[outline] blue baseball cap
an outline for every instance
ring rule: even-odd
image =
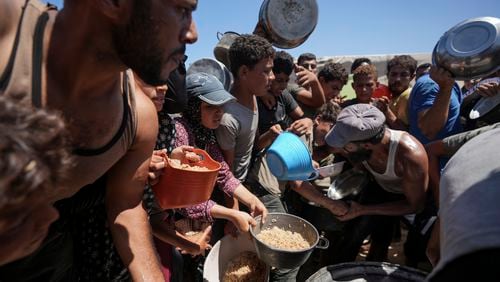
[[[208,104],[217,106],[222,105],[228,102],[236,100],[237,99],[224,89],[222,84],[215,76],[205,73],[200,72],[191,74],[186,77],[186,89],[188,98],[197,97]]]

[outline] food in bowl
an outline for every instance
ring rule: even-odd
[[[175,159],[171,159],[170,158],[169,163],[172,167],[185,170],[200,171],[208,171],[209,169],[205,167],[187,164],[185,163],[181,163],[180,160]]]
[[[257,281],[266,281],[266,265],[261,261],[260,261],[255,253],[249,251],[245,251],[232,258],[228,263],[222,279],[223,282],[234,282]]]
[[[311,244],[306,240],[303,237],[300,233],[282,229],[274,225],[272,228],[262,230],[259,234],[256,235],[256,238],[262,242],[270,246],[275,248],[284,250],[295,251],[307,249],[311,247]]]
[[[206,222],[196,221],[191,219],[186,218],[175,221],[175,230],[176,230],[183,235],[190,238],[190,240],[196,241],[197,240],[203,235],[203,232],[210,224]]]

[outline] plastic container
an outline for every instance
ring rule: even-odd
[[[201,157],[201,161],[189,165],[195,165],[209,170],[198,171],[180,168],[172,166],[172,160],[167,157],[167,165],[158,183],[152,187],[154,193],[159,206],[163,209],[169,209],[189,206],[201,203],[207,201],[210,197],[214,188],[218,173],[221,167],[221,164],[212,159],[205,150],[195,149],[192,151]],[[188,160],[181,160],[181,163],[188,164]]]
[[[308,181],[316,179],[319,175],[319,172],[313,168],[311,155],[307,147],[298,136],[290,132],[283,132],[274,141],[267,151],[266,160],[270,170],[273,175],[280,180],[301,180]]]
[[[204,281],[211,282],[216,282],[221,281],[227,266],[230,260],[242,252],[248,251],[256,253],[255,247],[250,237],[246,234],[241,234],[235,238],[230,235],[225,236],[215,244],[209,253],[204,263],[203,274]],[[268,267],[265,274],[264,281],[268,281],[270,268]]]

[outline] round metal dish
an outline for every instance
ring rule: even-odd
[[[460,80],[481,78],[495,72],[500,69],[500,19],[493,17],[480,17],[466,20],[458,24],[445,33],[437,43],[434,49],[432,57],[433,63],[449,71],[456,79]]]
[[[339,175],[330,186],[327,193],[327,196],[332,199],[337,200],[341,199],[350,195],[356,195],[367,185],[369,181],[369,177],[367,173],[363,171],[351,169]]]

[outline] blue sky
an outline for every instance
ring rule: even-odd
[[[489,16],[500,17],[500,0],[415,0],[411,1],[397,0],[342,0],[317,0],[319,8],[319,20],[315,30],[306,42],[296,48],[287,50],[295,57],[304,52],[311,52],[319,56],[389,54],[412,53],[430,53],[441,35],[450,28],[463,20],[474,17]],[[194,18],[197,24],[199,35],[198,42],[187,48],[188,63],[203,57],[213,57],[213,49],[218,41],[216,36],[217,32],[234,31],[241,33],[248,33],[252,32],[257,22],[261,0],[199,0],[198,7],[194,14]],[[60,7],[63,0],[49,0]]]

